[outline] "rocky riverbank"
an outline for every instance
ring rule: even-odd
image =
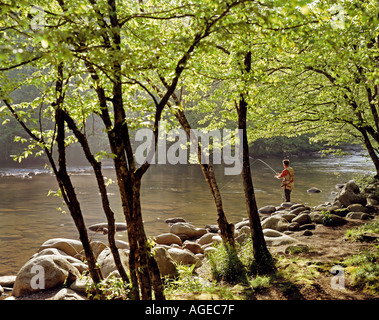
[[[336,186],[339,190],[335,200],[331,203],[324,203],[312,208],[299,203],[283,203],[278,206],[266,206],[259,209],[263,231],[267,245],[273,250],[286,252],[289,248],[299,247],[303,249],[320,240],[317,234],[323,232],[324,228],[331,230],[350,223],[363,223],[370,219],[375,219],[378,214],[379,192],[379,185],[374,183],[361,190],[353,180],[343,185]],[[26,300],[30,299],[73,300],[86,299],[86,289],[89,283],[88,277],[85,275],[88,268],[84,261],[84,254],[80,240],[56,238],[46,241],[15,275],[0,278],[0,299]],[[153,237],[154,245],[153,249],[155,258],[162,276],[175,277],[178,273],[177,264],[183,264],[201,266],[207,258],[208,253],[215,249],[215,244],[222,242],[216,225],[207,225],[203,227],[197,227],[181,218],[176,217],[166,220],[167,226],[167,232]],[[95,241],[91,244],[104,278],[109,278],[118,275],[110,250],[104,242]],[[235,238],[238,243],[242,243],[251,235],[248,221],[244,220],[235,224]],[[124,268],[128,267],[129,244],[118,239],[117,243]],[[107,232],[105,223],[88,227],[95,232]],[[124,230],[126,225],[118,224],[116,229]]]

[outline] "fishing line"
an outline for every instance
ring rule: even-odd
[[[255,159],[249,156],[249,158],[253,159],[254,161],[250,164],[253,164],[257,161],[259,161],[264,164],[269,168],[276,174],[277,172],[268,164],[264,161],[258,158],[254,160]]]

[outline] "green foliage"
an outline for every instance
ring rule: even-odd
[[[229,282],[242,281],[246,281],[246,270],[239,257],[237,251],[227,245],[221,244],[216,247],[216,250],[211,252],[209,255],[209,261],[214,279],[218,281],[225,281]]]
[[[343,262],[347,267],[346,269],[352,280],[352,285],[361,289],[369,292],[375,294],[379,294],[379,263],[378,265],[379,257],[379,246],[375,246],[376,250],[375,251],[367,249],[363,251],[344,260]]]
[[[322,210],[322,223],[326,226],[331,225],[333,222],[331,215],[331,212],[329,211]]]
[[[362,241],[366,238],[364,236],[368,234],[379,234],[379,221],[373,221],[360,226],[356,228],[346,230],[345,232],[345,236],[347,240],[354,241]]]
[[[130,298],[130,290],[131,292],[130,285],[123,282],[119,277],[111,276],[104,280],[99,283],[95,284],[92,282],[87,284],[87,288],[86,290],[88,298],[92,300],[126,300]]]

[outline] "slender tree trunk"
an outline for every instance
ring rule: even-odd
[[[228,222],[223,208],[222,199],[216,180],[215,173],[212,164],[206,164],[202,163],[203,156],[200,145],[198,145],[198,160],[204,176],[207,183],[209,187],[215,203],[218,217],[217,221],[221,234],[224,243],[234,247],[235,243],[234,238],[234,225],[229,223]],[[190,130],[191,132],[191,128],[183,112],[178,111],[178,117],[177,117],[186,132],[187,136],[191,137]],[[192,142],[196,144],[196,141]]]
[[[372,161],[374,164],[376,172],[375,178],[379,179],[379,159],[377,154],[370,140],[369,136],[364,128],[360,129],[359,130],[363,136],[363,140],[366,148]]]
[[[221,193],[220,193],[213,168],[212,164],[204,164],[202,160],[203,156],[200,145],[195,140],[190,142],[198,145],[197,155],[200,166],[205,179],[209,187],[214,200],[217,212],[218,217],[217,221],[224,244],[228,243],[231,247],[235,247],[234,234],[234,225],[229,223],[226,217],[223,207]],[[179,109],[180,110],[176,110],[174,114],[177,119],[189,138],[191,138],[191,126],[188,121],[183,110]],[[180,101],[175,93],[173,93],[172,97],[177,106],[181,105]],[[160,76],[162,82],[167,90],[168,85],[164,78]],[[154,85],[153,86],[158,93],[160,93],[160,89]],[[171,107],[170,103],[167,103],[169,107]]]
[[[105,214],[107,219],[108,229],[108,243],[114,259],[116,267],[121,277],[124,282],[129,283],[129,279],[125,270],[122,264],[120,256],[115,240],[115,223],[114,212],[111,210],[109,200],[107,195],[107,191],[104,179],[101,168],[101,163],[96,160],[91,151],[86,136],[79,130],[74,121],[66,111],[65,114],[65,120],[68,126],[73,132],[81,145],[85,155],[88,161],[91,165],[94,171],[98,186],[102,201],[103,210]]]
[[[243,162],[242,172],[241,172],[245,196],[247,210],[253,245],[253,251],[258,273],[270,273],[274,268],[272,257],[268,249],[267,248],[262,229],[256,201],[250,167],[249,153],[247,133],[247,103],[243,95],[241,93],[239,104],[237,108],[238,116],[238,127],[242,132]],[[250,72],[251,68],[251,54],[249,51],[245,56],[244,66],[245,68],[244,72]]]

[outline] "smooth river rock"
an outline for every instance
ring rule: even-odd
[[[189,223],[180,222],[172,225],[171,225],[170,229],[170,233],[172,233],[178,236],[183,240],[186,240],[194,238],[199,238],[208,232],[205,228],[198,228]]]
[[[69,285],[78,278],[80,277],[79,271],[70,263],[64,258],[60,256],[49,255],[32,258],[18,272],[14,285],[12,295],[17,297],[44,289],[50,289],[64,284],[65,283]]]

